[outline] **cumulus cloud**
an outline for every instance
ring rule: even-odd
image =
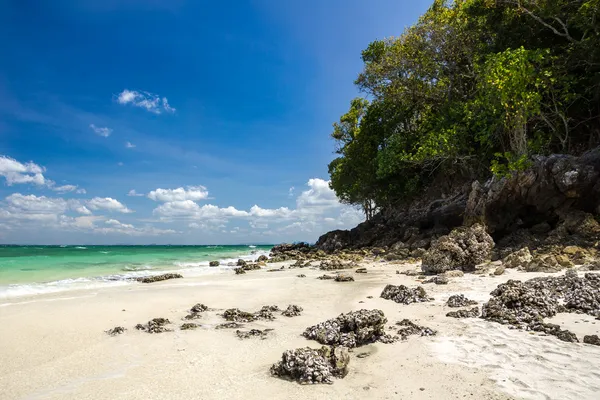
[[[107,127],[97,127],[96,125],[92,124],[89,125],[89,126],[94,132],[94,133],[98,135],[106,138],[110,136],[112,134],[113,130]]]
[[[288,195],[289,197],[293,197],[295,189],[295,187],[293,186],[291,187],[290,187],[288,191]]]
[[[117,200],[112,198],[105,198],[95,197],[87,202],[87,207],[93,210],[102,210],[114,212],[125,213],[132,213],[133,211],[129,209],[123,204]]]
[[[221,208],[217,206],[208,204],[201,207],[198,204],[191,200],[184,200],[178,201],[167,202],[156,208],[153,212],[157,216],[168,219],[187,219],[210,220],[214,221],[223,220],[233,217],[245,217],[249,216],[249,212],[237,210],[236,208],[232,207]]]
[[[185,189],[182,187],[175,189],[165,189],[159,188],[148,193],[148,198],[158,202],[166,202],[183,201],[187,200],[196,201],[202,200],[208,198],[208,192],[205,186],[187,186]]]
[[[65,185],[61,186],[55,186],[51,187],[51,190],[62,194],[70,192],[77,191],[77,193],[85,193],[85,189],[78,189],[76,185]],[[84,190],[83,191],[83,192],[80,191]]]
[[[126,89],[119,93],[116,100],[119,104],[126,105],[131,105],[146,109],[146,110],[155,114],[161,114],[162,112],[173,113],[177,110],[170,106],[166,97],[161,97],[158,95],[144,91],[138,91]]]
[[[146,196],[142,193],[137,193],[135,189],[133,189],[128,192],[127,196],[134,197],[141,197]]]
[[[45,168],[42,167],[32,162],[22,163],[16,160],[6,156],[0,156],[0,176],[4,177],[7,185],[20,184],[28,183],[42,186],[48,184],[47,180],[44,176]]]
[[[137,146],[135,145],[130,142],[126,142],[125,145],[125,147],[131,149],[131,148],[135,148]]]

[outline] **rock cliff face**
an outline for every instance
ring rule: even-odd
[[[573,243],[585,242],[590,245],[599,240],[600,231],[597,219],[600,212],[600,147],[578,157],[567,155],[535,156],[531,167],[527,170],[505,178],[493,177],[482,184],[477,181],[463,187],[454,196],[430,201],[424,206],[425,199],[420,199],[413,204],[400,209],[385,209],[369,221],[361,224],[349,231],[332,231],[320,237],[316,244],[316,248],[329,252],[341,249],[369,247],[384,247],[405,248],[409,250],[429,247],[432,241],[463,225],[470,226],[478,223],[486,227],[487,232],[502,246],[510,247],[512,241],[529,242],[532,236],[541,237],[550,242],[563,240],[567,236],[573,236]]]

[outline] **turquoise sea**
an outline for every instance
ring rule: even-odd
[[[81,288],[92,288],[127,284],[131,284],[130,278],[158,274],[170,271],[178,271],[185,275],[198,275],[220,273],[232,268],[232,264],[240,258],[252,260],[263,254],[268,255],[271,245],[202,246],[18,246],[0,245],[0,299],[4,299],[40,293],[48,293]],[[208,267],[211,260],[220,260],[221,267]]]

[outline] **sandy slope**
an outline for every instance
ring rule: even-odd
[[[486,299],[490,290],[509,275],[498,278],[471,276],[455,279],[447,286],[426,286],[436,301],[431,303],[400,305],[378,297],[386,283],[416,285],[416,279],[394,272],[415,267],[386,264],[369,265],[369,274],[355,274],[356,283],[339,283],[314,279],[323,272],[309,269],[275,272],[255,271],[239,276],[227,274],[92,291],[84,291],[24,298],[0,305],[0,399],[254,399],[262,398],[297,399],[427,399],[594,398],[599,388],[600,349],[585,345],[563,343],[552,337],[533,336],[479,320],[457,320],[445,317],[447,310],[443,303],[450,294],[463,292],[476,299]],[[355,350],[351,360],[349,376],[330,385],[303,386],[271,377],[267,371],[286,349],[319,345],[300,336],[306,327],[350,310],[379,308],[384,311],[391,325],[404,318],[440,330],[438,338],[413,337],[406,342],[369,345]],[[268,340],[239,340],[231,330],[213,330],[214,325],[223,321],[218,312],[232,306],[252,312],[270,303],[278,305],[298,304],[305,310],[302,316],[293,318],[279,316],[276,321],[248,324],[247,328],[275,328]],[[166,317],[178,325],[189,308],[199,301],[213,308],[199,322],[205,326],[197,331],[181,331],[152,335],[134,330],[133,325],[157,317]],[[122,325],[130,329],[121,336],[109,337],[103,331],[116,325]],[[598,326],[566,320],[565,326],[585,324],[587,333],[598,332]],[[371,353],[368,358],[356,358],[362,352]],[[299,273],[307,274],[307,278],[296,278]]]

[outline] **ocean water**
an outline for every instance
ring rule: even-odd
[[[226,265],[240,259],[253,260],[262,255],[267,255],[272,246],[237,245],[239,246],[0,246],[0,300],[22,296],[71,290],[133,284],[131,278],[142,276],[155,275],[166,272],[180,272],[185,276],[221,273],[234,267]],[[217,260],[221,262],[221,267],[209,267],[209,261]]]

